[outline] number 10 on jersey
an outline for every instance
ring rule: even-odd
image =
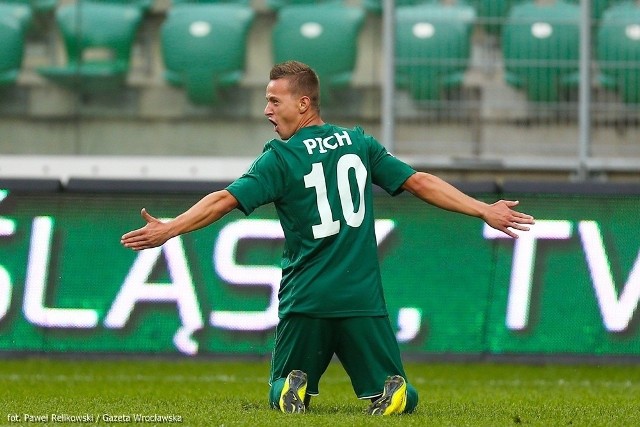
[[[361,159],[356,154],[345,154],[338,161],[336,167],[337,189],[340,200],[342,213],[345,223],[349,226],[356,228],[362,224],[365,214],[364,190],[366,185],[367,171]],[[318,239],[337,234],[340,230],[341,222],[335,219],[328,197],[336,190],[332,188],[327,188],[324,168],[322,163],[318,162],[312,164],[311,172],[304,176],[305,188],[314,188],[316,192],[316,201],[321,223],[312,226],[314,238]],[[357,211],[355,210],[349,176],[350,169],[354,169],[360,203]]]

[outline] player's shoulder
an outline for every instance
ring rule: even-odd
[[[357,125],[350,127],[343,126],[334,124],[330,124],[331,128],[331,132],[347,132],[352,134],[361,135],[366,135],[366,134],[364,130],[361,126]]]
[[[352,132],[363,135],[367,135],[366,134],[364,130],[361,126],[357,125],[352,128],[351,129]]]
[[[285,153],[289,150],[287,142],[277,139],[273,139],[268,141],[264,144],[262,154],[261,152],[261,157],[268,157],[266,158],[275,157],[280,157],[287,154]]]
[[[341,135],[348,134],[353,142],[362,141],[368,144],[370,142],[375,140],[375,138],[366,132],[361,126],[357,125],[350,127],[343,126],[332,124],[329,133],[332,134],[337,134]]]
[[[347,130],[352,134],[354,138],[363,142],[366,146],[370,148],[379,146],[380,144],[376,138],[372,134],[367,133],[361,126],[357,125]]]
[[[274,164],[281,163],[281,159],[282,155],[279,148],[284,143],[281,141],[276,139],[272,139],[264,144],[262,152],[255,159],[252,164],[251,168],[262,167],[268,164]]]
[[[263,153],[274,150],[276,150],[286,143],[278,139],[274,138],[266,142],[263,147]]]

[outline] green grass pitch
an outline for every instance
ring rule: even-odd
[[[640,426],[640,364],[608,365],[542,365],[474,363],[406,363],[409,380],[419,389],[421,399],[416,413],[382,419],[363,414],[368,403],[355,398],[347,376],[339,364],[333,363],[320,382],[320,395],[313,400],[310,410],[305,414],[283,414],[267,408],[268,361],[217,361],[213,359],[184,360],[128,359],[10,358],[0,361],[0,425],[33,425],[47,417],[48,425],[81,425],[83,420],[93,425],[167,425],[170,420],[185,426],[266,426],[287,425],[322,426],[499,426],[525,425],[548,426]]]

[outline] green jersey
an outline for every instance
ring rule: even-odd
[[[261,205],[274,202],[284,233],[285,243],[282,259],[282,278],[279,291],[279,317],[284,317],[291,312],[317,317],[375,316],[387,314],[380,274],[374,225],[372,184],[376,184],[392,195],[400,194],[404,181],[415,172],[411,167],[392,156],[381,144],[358,127],[351,129],[325,124],[302,128],[286,142],[275,139],[267,143],[261,156],[256,159],[247,172],[226,188],[239,201],[239,209],[247,215]]]

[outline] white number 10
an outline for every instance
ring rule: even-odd
[[[361,225],[365,215],[365,207],[364,192],[367,174],[367,170],[359,157],[354,154],[346,154],[340,158],[337,164],[337,183],[343,215],[347,225],[356,228]],[[304,176],[306,188],[315,187],[317,205],[321,223],[312,227],[313,234],[315,239],[327,237],[338,233],[340,229],[340,221],[334,219],[327,193],[327,188],[323,165],[319,162],[313,164],[310,173]],[[355,211],[349,179],[349,169],[354,169],[360,202],[357,212]]]

